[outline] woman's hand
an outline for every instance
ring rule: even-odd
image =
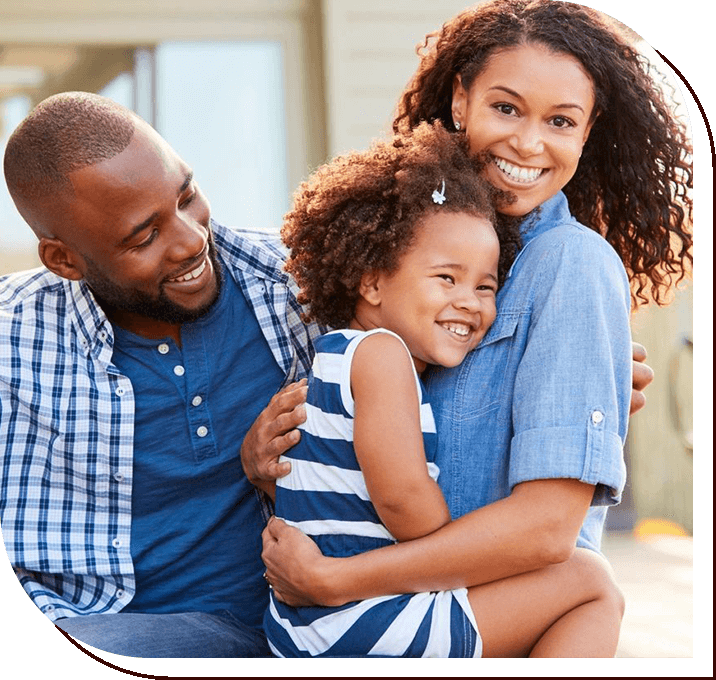
[[[333,606],[326,584],[331,584],[331,578],[328,574],[329,566],[336,561],[323,555],[316,544],[300,530],[287,524],[278,518],[271,517],[263,533],[263,547],[262,558],[266,566],[265,577],[278,600],[292,606],[305,606],[316,605]]]
[[[638,343],[632,343],[633,355],[633,376],[632,393],[630,407],[630,415],[632,415],[644,407],[646,400],[643,390],[654,380],[654,371],[644,362],[647,356],[645,347]]]
[[[275,480],[288,474],[291,468],[289,463],[279,463],[278,458],[300,440],[300,433],[296,428],[306,420],[305,405],[307,393],[307,381],[303,379],[286,387],[275,395],[250,428],[241,445],[240,455],[244,472],[251,483],[266,492],[273,498],[275,494]]]

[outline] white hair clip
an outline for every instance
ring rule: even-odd
[[[442,205],[446,201],[445,190],[445,182],[443,179],[442,183],[442,187],[439,193],[437,189],[433,191],[432,195],[432,199],[434,203]]]

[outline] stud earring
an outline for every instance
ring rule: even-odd
[[[458,131],[461,129],[461,126],[459,122],[457,121],[455,121],[454,124],[455,129]]]

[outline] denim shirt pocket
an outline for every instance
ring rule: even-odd
[[[512,385],[509,377],[512,372],[510,368],[512,351],[520,317],[519,313],[499,313],[494,323],[478,347],[466,359],[461,366],[456,390],[455,415],[459,415],[461,419],[470,419],[494,411],[500,404],[505,405],[511,401]]]

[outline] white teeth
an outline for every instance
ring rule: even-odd
[[[526,183],[534,181],[542,174],[543,170],[542,168],[527,168],[516,166],[500,158],[495,157],[495,163],[501,171],[505,173],[513,181]]]
[[[184,275],[170,280],[176,282],[183,282],[191,280],[196,278],[202,274],[206,266],[206,260],[204,260],[200,266]]]
[[[443,323],[442,326],[449,331],[458,335],[464,337],[468,335],[470,331],[470,327],[465,324],[447,323]]]

